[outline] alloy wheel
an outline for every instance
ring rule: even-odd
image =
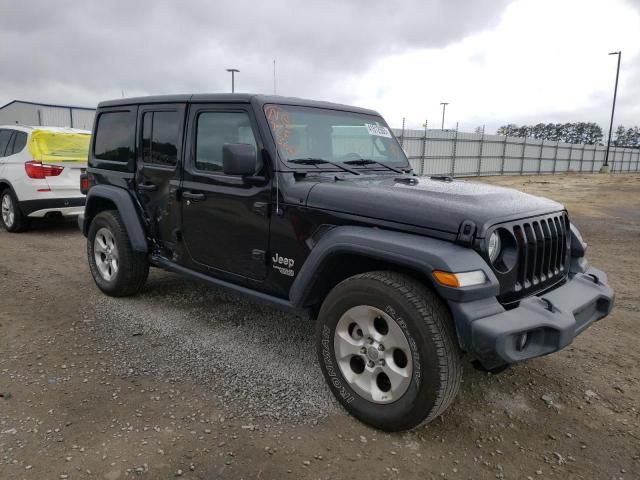
[[[94,241],[94,257],[96,265],[100,274],[105,281],[112,281],[117,274],[119,265],[119,256],[118,251],[113,234],[108,228],[100,228],[96,233]]]
[[[7,193],[5,193],[2,198],[1,206],[0,206],[2,218],[4,223],[7,228],[11,228],[13,226],[15,219],[15,211],[13,203],[11,196]]]
[[[361,305],[350,308],[342,315],[336,327],[334,337],[334,348],[337,362],[344,377],[352,389],[365,399],[378,404],[392,403],[402,397],[411,383],[413,363],[411,350],[406,335],[396,321],[383,311],[373,306]]]

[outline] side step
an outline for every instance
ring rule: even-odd
[[[254,302],[268,305],[282,311],[304,317],[309,317],[309,312],[305,309],[301,309],[293,305],[286,299],[280,298],[242,286],[223,280],[209,276],[191,269],[184,267],[162,257],[151,255],[150,262],[154,265],[163,269],[189,277],[204,282],[222,289],[230,293],[244,297]]]

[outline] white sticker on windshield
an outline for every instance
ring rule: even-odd
[[[369,135],[384,137],[391,138],[391,134],[388,129],[387,127],[370,124],[366,123],[365,125],[367,128]]]

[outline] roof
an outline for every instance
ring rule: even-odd
[[[243,93],[214,93],[206,94],[203,93],[199,94],[188,94],[166,95],[150,96],[116,99],[99,103],[98,108],[142,104],[173,103],[207,103],[211,102],[220,103],[251,103],[255,102],[261,105],[270,103],[323,108],[375,115],[379,115],[377,112],[367,109],[335,103],[297,98],[272,95],[266,95]]]
[[[82,110],[95,111],[95,108],[87,107],[76,106],[53,104],[42,103],[27,101],[19,100],[15,99],[17,100],[13,100],[2,106],[0,106],[0,110],[4,108],[15,103],[18,103],[30,105],[46,107],[63,108],[70,108],[78,110]]]
[[[19,124],[11,124],[7,125],[0,125],[0,129],[8,129],[22,131],[28,133],[38,130],[53,132],[64,133],[91,134],[91,132],[83,129],[64,127],[42,126],[31,126]]]

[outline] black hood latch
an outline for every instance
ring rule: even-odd
[[[467,245],[472,246],[473,242],[477,228],[475,223],[470,220],[464,220],[460,225],[457,237],[456,242],[463,245]]]

